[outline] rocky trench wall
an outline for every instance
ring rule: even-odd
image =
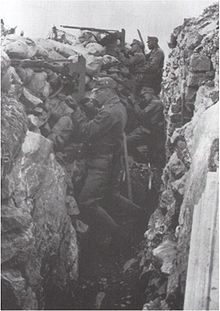
[[[170,310],[183,308],[192,221],[194,208],[200,199],[205,188],[208,170],[216,170],[216,165],[210,158],[218,157],[218,141],[219,137],[218,126],[219,62],[218,37],[218,5],[214,4],[206,9],[198,18],[185,19],[183,25],[174,29],[169,45],[172,50],[168,58],[164,77],[162,97],[164,104],[164,110],[166,122],[166,152],[167,162],[162,175],[162,183],[158,207],[150,218],[145,236],[145,254],[142,259],[141,265],[142,271],[140,279],[146,302],[144,306],[145,310],[166,309]]]
[[[2,94],[1,122],[2,138],[2,205],[1,248],[2,270],[2,309],[43,309],[45,301],[45,288],[51,288],[62,291],[77,280],[78,272],[78,250],[76,233],[66,209],[66,187],[65,174],[63,169],[56,160],[52,148],[52,142],[39,134],[27,130],[27,117],[22,104],[7,94]]]
[[[74,63],[78,61],[79,52],[86,58],[86,84],[91,80],[88,76],[100,71],[102,63],[111,62],[111,56],[104,60],[101,56],[105,49],[94,42],[88,42],[87,48],[73,37],[67,43],[42,38],[34,40],[30,38],[13,34],[1,25],[1,102],[1,127],[2,139],[1,143],[2,179],[2,225],[1,230],[2,252],[2,309],[43,309],[47,307],[46,301],[50,299],[50,305],[59,308],[59,303],[74,295],[74,288],[78,275],[78,247],[76,231],[83,231],[81,223],[77,217],[79,210],[75,200],[68,189],[73,186],[66,167],[57,162],[51,140],[46,138],[52,131],[52,127],[58,123],[58,130],[68,130],[72,129],[71,117],[67,117],[72,111],[65,101],[70,91],[76,96],[77,90],[77,83],[74,79],[66,79],[64,68],[58,64],[51,70],[42,63],[52,60],[70,60]]]

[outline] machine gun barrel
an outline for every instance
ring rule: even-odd
[[[75,29],[86,30],[98,32],[105,32],[107,33],[112,32],[116,32],[117,30],[102,29],[98,28],[85,27],[75,26],[64,25],[60,25],[60,27],[64,28]]]

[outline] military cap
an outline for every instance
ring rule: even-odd
[[[143,43],[140,41],[136,39],[134,39],[131,44],[131,47],[133,45],[137,45],[142,48],[144,47]]]
[[[110,88],[113,89],[117,87],[117,83],[110,77],[101,77],[103,78],[98,78],[96,81],[96,83],[95,88],[100,89]]]
[[[152,88],[148,87],[143,87],[141,91],[141,95],[148,93],[149,94],[154,94],[154,90]]]
[[[152,42],[158,43],[158,38],[153,36],[148,36],[147,38],[147,42],[150,41],[154,41]]]

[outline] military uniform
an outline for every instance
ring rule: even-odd
[[[54,150],[57,151],[63,150],[63,149],[68,142],[69,142],[73,132],[73,123],[70,115],[66,115],[64,116],[63,116],[56,122],[47,138],[53,141],[54,145]]]
[[[71,115],[73,113],[73,109],[68,106],[75,100],[70,96],[67,96],[63,98],[65,99],[59,99],[58,101],[55,99],[50,100],[48,104],[49,105],[49,109],[51,112],[51,116],[48,122],[49,126],[50,126],[51,130],[47,138],[53,141],[54,149],[56,151],[63,151],[63,148],[69,143],[73,136],[73,132],[75,132],[75,128],[72,120]]]
[[[143,68],[143,75],[142,86],[145,86],[153,88],[156,94],[159,94],[161,89],[162,76],[163,72],[164,58],[164,53],[157,43],[157,38],[153,37],[148,37],[156,42],[155,46],[151,51],[150,53],[146,55],[146,63]]]
[[[142,110],[139,105],[134,105],[134,111],[137,118],[139,122],[140,126],[138,127],[127,136],[127,143],[129,152],[140,159],[140,155],[137,149],[138,146],[147,145],[149,149],[150,155],[150,163],[154,162],[155,164],[160,166],[164,164],[162,157],[158,158],[158,152],[162,147],[164,142],[163,139],[164,135],[164,131],[163,124],[164,126],[163,106],[161,101],[156,96],[152,96],[148,103],[147,102]]]
[[[132,75],[133,79],[133,84],[134,86],[133,91],[136,96],[139,91],[140,91],[140,84],[143,79],[143,67],[145,66],[146,62],[145,56],[143,52],[143,46],[141,42],[135,39],[134,39],[131,45],[132,46],[136,45],[137,47],[138,45],[138,49],[127,58],[124,57],[122,61],[123,61],[124,65],[128,66],[130,74]]]
[[[113,91],[109,93],[108,90],[108,95],[103,102],[103,105],[97,114],[92,120],[88,121],[79,108],[75,112],[72,117],[74,121],[74,124],[78,124],[78,131],[81,139],[84,143],[86,151],[85,154],[87,169],[87,176],[82,190],[81,191],[78,199],[79,205],[87,218],[88,224],[93,224],[94,221],[98,221],[102,222],[113,232],[118,227],[114,221],[100,205],[99,201],[103,199],[107,191],[113,191],[114,187],[114,173],[118,170],[113,168],[118,162],[122,148],[123,138],[123,133],[127,119],[126,109],[120,102],[119,98]]]

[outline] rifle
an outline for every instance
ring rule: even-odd
[[[20,66],[24,68],[32,67],[33,68],[44,68],[49,69],[68,78],[72,80],[77,78],[79,81],[78,93],[74,96],[77,100],[81,99],[84,95],[85,91],[85,83],[86,65],[86,61],[85,59],[81,54],[78,58],[78,62],[74,63],[73,63],[71,59],[51,59],[44,61],[46,60],[34,60],[26,59],[22,60],[18,59],[11,59],[11,65],[14,66]],[[65,63],[60,65],[55,63]]]
[[[29,67],[40,68],[45,68],[50,69],[56,72],[64,75],[68,77],[73,77],[74,73],[77,72],[77,73],[85,67],[85,60],[83,56],[79,56],[78,58],[78,62],[73,64],[71,59],[54,59],[42,60],[38,60],[22,59],[24,60],[16,59],[11,59],[11,62],[12,66],[19,66],[25,68]],[[60,65],[55,63],[65,63]]]
[[[146,56],[145,51],[145,46],[143,38],[139,29],[137,29],[138,34],[141,41],[143,45],[143,49],[142,50],[145,56]]]

